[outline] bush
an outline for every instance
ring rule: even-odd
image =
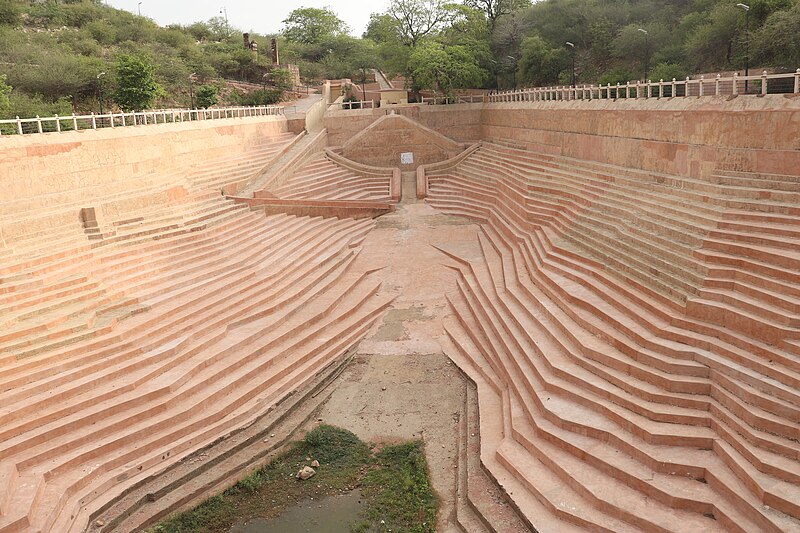
[[[0,25],[18,26],[20,22],[20,12],[18,8],[12,0],[0,0]]]
[[[72,106],[68,98],[63,98],[53,102],[47,102],[39,96],[31,96],[15,90],[10,93],[8,106],[5,111],[0,111],[0,119],[26,118],[32,118],[36,116],[49,117],[56,115],[63,116],[70,116],[73,111]],[[16,125],[11,124],[2,126],[3,135],[16,133]],[[43,123],[43,131],[55,131],[56,127],[54,122]],[[60,123],[62,131],[72,129],[72,121],[64,121]],[[25,128],[35,128],[35,126],[26,125]]]
[[[218,103],[219,99],[218,97],[219,93],[218,87],[211,85],[203,85],[198,88],[196,92],[197,106],[200,108],[208,108]]]
[[[164,91],[154,78],[155,67],[148,59],[142,56],[127,55],[123,54],[118,57],[116,67],[116,73],[118,85],[115,97],[116,102],[124,111],[140,110],[152,107],[157,97],[163,95]]]
[[[247,106],[272,105],[279,103],[283,97],[283,92],[277,89],[268,89],[264,90],[262,89],[241,95],[241,105]]]

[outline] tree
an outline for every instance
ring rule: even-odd
[[[291,89],[293,85],[293,75],[288,69],[280,68],[274,68],[270,73],[270,78],[274,86],[282,92]]]
[[[560,73],[569,65],[568,52],[562,47],[551,47],[541,36],[533,35],[524,39],[521,49],[521,56],[518,63],[519,77],[520,81],[540,86],[547,86],[558,82]]]
[[[196,96],[197,106],[204,109],[212,106],[218,103],[219,90],[217,86],[207,84],[199,86],[196,92]]]
[[[292,11],[287,18],[283,20],[284,28],[282,32],[287,40],[300,43],[311,44],[319,43],[324,38],[342,35],[348,33],[348,27],[334,12],[327,8],[306,8],[302,7]]]
[[[465,5],[484,13],[488,22],[490,30],[493,30],[497,19],[504,15],[509,15],[516,11],[530,6],[530,0],[464,0]]]
[[[20,22],[20,13],[19,9],[13,0],[0,0],[0,25],[17,26]]]
[[[387,12],[395,21],[400,39],[405,46],[414,47],[425,37],[436,33],[449,16],[443,0],[392,0]]]
[[[148,58],[141,56],[123,54],[117,57],[116,66],[117,90],[114,97],[117,104],[125,111],[140,110],[150,108],[158,97],[163,95],[164,91],[154,78],[155,68]]]
[[[0,74],[0,114],[1,114],[8,110],[10,106],[9,96],[13,88],[6,83],[6,77],[4,74]]]
[[[476,58],[463,46],[445,46],[434,41],[426,41],[413,50],[409,59],[409,68],[418,86],[451,95],[456,88],[477,87],[482,84],[487,74],[485,70],[481,69]]]
[[[755,53],[756,59],[764,64],[771,64],[791,68],[800,65],[800,3],[796,3],[792,9],[785,11],[776,11],[768,17],[764,25],[754,34],[751,46]]]

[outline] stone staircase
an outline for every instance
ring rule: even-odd
[[[382,292],[377,271],[354,270],[352,265],[374,221],[258,213],[221,196],[214,188],[251,172],[251,164],[227,161],[214,163],[215,171],[187,178],[181,201],[140,210],[136,215],[105,224],[103,238],[88,239],[80,224],[31,236],[29,246],[0,256],[0,483],[0,531],[83,531],[90,517],[135,484],[166,469],[189,454],[251,423],[340,357],[365,334],[392,300]],[[266,147],[259,157],[268,160]]]
[[[800,362],[796,332],[798,212],[797,178],[722,172],[707,182],[524,151],[507,145],[486,143],[453,169],[427,176],[430,204],[448,213],[464,215],[483,221],[482,260],[469,262],[443,249],[448,264],[458,273],[459,291],[449,299],[456,317],[447,326],[450,338],[445,350],[476,384],[480,406],[481,460],[533,526],[543,531],[800,531]]]
[[[265,192],[257,191],[254,196],[259,197],[268,194],[282,199],[293,200],[326,200],[391,201],[391,168],[384,174],[372,174],[360,173],[340,165],[324,155],[306,162],[284,183],[278,187]]]

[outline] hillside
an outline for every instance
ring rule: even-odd
[[[11,117],[99,111],[101,93],[107,111],[115,85],[115,61],[120,54],[140,55],[152,63],[156,82],[164,89],[155,103],[157,107],[190,107],[190,74],[195,73],[193,90],[204,84],[219,84],[224,105],[266,103],[264,94],[249,97],[240,92],[226,90],[220,81],[226,78],[261,83],[271,61],[267,56],[269,39],[259,35],[250,36],[263,46],[257,55],[244,48],[241,34],[218,19],[185,27],[180,26],[160,27],[149,19],[103,5],[99,1],[45,2],[25,2],[0,0],[0,76],[5,75],[13,90],[10,95],[10,107],[3,115]]]
[[[285,19],[279,40],[282,62],[298,64],[305,83],[327,78],[350,78],[360,83],[373,67],[406,78],[411,89],[448,93],[465,88],[506,89],[514,87],[619,82],[647,78],[656,80],[733,71],[793,71],[800,66],[800,0],[750,0],[745,4],[730,0],[626,0],[622,3],[599,0],[463,0],[460,4],[439,0],[392,0],[385,12],[373,14],[363,37],[353,37],[345,21],[331,8],[297,8]],[[223,80],[262,84],[271,61],[268,43],[273,36],[249,34],[259,45],[257,53],[244,47],[241,31],[219,17],[185,26],[160,27],[149,19],[103,5],[99,0],[0,0],[0,74],[13,89],[7,103],[0,83],[0,117],[83,113],[122,103],[115,95],[119,57],[141,57],[152,69],[153,84],[161,87],[151,105],[157,107],[189,107],[193,92],[206,85],[220,91],[220,105],[267,104],[280,100],[280,90],[241,91]]]

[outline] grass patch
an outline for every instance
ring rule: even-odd
[[[421,441],[385,446],[377,452],[349,431],[323,424],[309,432],[303,440],[289,445],[287,450],[264,467],[252,473],[221,494],[208,499],[189,511],[176,515],[149,529],[148,533],[220,533],[229,531],[236,522],[253,518],[272,518],[303,500],[344,493],[361,486],[366,507],[352,528],[357,533],[393,531],[434,532],[437,501],[431,489]],[[297,471],[314,460],[320,461],[316,476],[306,481],[297,481]]]
[[[354,529],[358,533],[364,533],[370,531],[398,531],[414,533],[433,533],[435,529],[436,512],[438,503],[429,481],[427,464],[420,440],[385,447],[376,454],[377,467],[369,471],[362,480],[362,493],[368,502],[363,519]]]

